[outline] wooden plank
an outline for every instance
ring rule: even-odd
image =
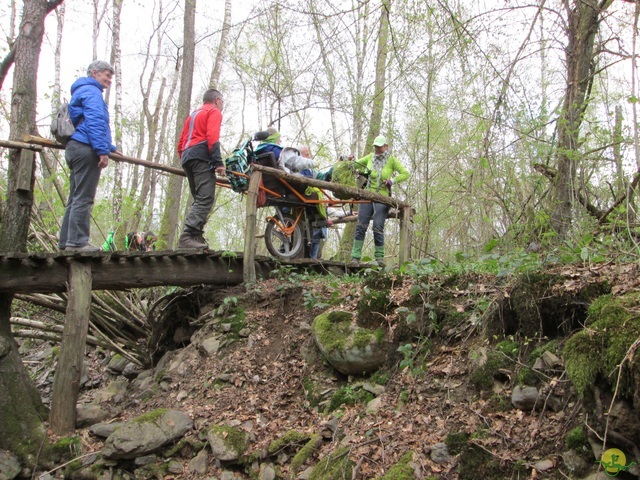
[[[257,204],[258,194],[262,178],[262,172],[256,171],[252,173],[249,183],[247,195],[246,220],[244,246],[243,281],[247,284],[252,284],[256,282],[255,262],[256,242],[255,236],[257,215]]]
[[[31,186],[35,154],[34,151],[26,149],[21,149],[16,184],[16,189],[18,190],[27,192],[31,190]]]
[[[76,413],[76,405],[80,387],[80,382],[89,324],[91,301],[92,278],[90,262],[82,261],[72,261],[69,265],[69,285],[66,318],[60,350],[60,355],[54,378],[50,425],[52,430],[56,435],[63,436],[70,435],[75,432]]]

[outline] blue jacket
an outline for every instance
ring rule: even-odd
[[[275,160],[278,161],[280,157],[283,147],[278,144],[268,143],[263,142],[256,147],[255,152],[257,154],[269,152],[273,152],[275,156]]]
[[[112,139],[110,129],[108,108],[102,96],[103,86],[92,77],[81,77],[75,81],[71,87],[71,99],[69,103],[69,112],[70,118],[76,128],[76,130],[71,139],[91,146],[97,155],[107,155],[117,148],[111,144]]]

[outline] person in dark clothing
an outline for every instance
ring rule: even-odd
[[[221,154],[220,141],[220,131],[224,101],[221,92],[215,89],[208,89],[203,96],[203,105],[186,118],[177,148],[181,159],[181,164],[187,177],[193,198],[193,202],[185,220],[185,225],[178,244],[178,249],[207,249],[208,245],[204,238],[204,229],[215,200],[215,192],[216,174],[224,176],[226,172]]]
[[[100,247],[90,244],[90,217],[102,169],[108,165],[110,152],[116,151],[116,147],[112,145],[108,108],[102,96],[103,91],[111,85],[114,69],[110,64],[104,61],[94,61],[89,65],[86,76],[76,80],[71,87],[71,99],[69,103],[69,116],[76,130],[65,147],[65,158],[70,170],[70,192],[60,231],[58,246],[60,250],[90,252],[100,251]]]

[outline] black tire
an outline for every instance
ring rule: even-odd
[[[298,223],[289,237],[287,237],[275,220],[271,219],[267,223],[265,231],[265,243],[268,251],[272,255],[283,260],[292,260],[298,258],[304,257],[306,242],[304,232],[301,222]],[[283,214],[281,222],[286,227],[290,227],[295,224],[295,219],[289,214]]]

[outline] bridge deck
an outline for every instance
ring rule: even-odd
[[[166,250],[153,252],[106,252],[84,253],[76,252],[36,253],[0,253],[0,292],[15,293],[47,293],[68,291],[69,266],[73,262],[89,263],[91,267],[92,290],[118,290],[159,286],[188,286],[202,284],[228,286],[243,283],[243,254],[232,252],[198,252],[182,250]],[[285,263],[295,268],[342,274],[349,270],[344,263],[309,260],[305,259]],[[286,264],[276,262],[273,258],[257,256],[254,261],[257,277],[266,278],[280,265]]]

